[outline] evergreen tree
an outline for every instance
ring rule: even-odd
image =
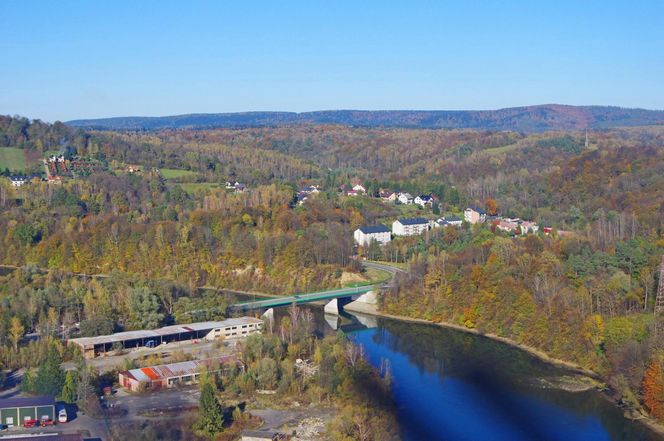
[[[46,359],[39,367],[34,383],[34,388],[33,392],[51,396],[59,396],[63,388],[65,381],[65,374],[59,365],[63,362],[56,346],[53,344],[50,345]]]
[[[223,409],[216,396],[213,381],[206,373],[201,373],[200,387],[199,416],[197,421],[194,426],[196,431],[206,436],[211,437],[223,430],[223,424],[224,420],[223,413]]]
[[[77,400],[77,394],[78,382],[75,376],[73,371],[67,371],[65,378],[65,382],[60,397],[61,400],[67,403],[75,403]]]

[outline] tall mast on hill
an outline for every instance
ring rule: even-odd
[[[589,145],[588,131],[586,128],[585,135],[585,149],[588,149]]]
[[[664,254],[662,260],[660,267],[660,272],[658,288],[655,304],[655,313],[659,313],[664,311]]]

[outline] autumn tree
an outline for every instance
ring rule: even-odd
[[[643,399],[644,403],[652,415],[656,418],[661,420],[664,419],[664,375],[661,362],[656,359],[651,361],[644,374],[643,383]]]

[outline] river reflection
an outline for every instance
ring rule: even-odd
[[[370,362],[379,368],[383,359],[389,360],[394,378],[393,389],[403,441],[467,440],[472,441],[608,441],[663,441],[660,437],[642,425],[624,418],[621,410],[594,390],[575,393],[541,387],[538,379],[568,374],[563,370],[545,363],[516,348],[475,335],[431,325],[400,322],[395,320],[345,314],[338,320],[324,316],[320,307],[305,306],[313,310],[316,321],[316,331],[319,335],[342,331],[364,346]],[[276,311],[277,322],[285,313],[285,307]]]

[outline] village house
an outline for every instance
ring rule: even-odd
[[[485,222],[486,218],[486,212],[482,209],[478,207],[472,206],[467,208],[464,212],[464,219],[471,224],[475,224],[479,222]]]
[[[392,231],[395,235],[400,236],[407,236],[418,235],[425,231],[429,229],[429,220],[422,218],[408,218],[410,219],[401,218],[394,221],[392,227]]]
[[[8,178],[10,181],[12,186],[15,187],[20,187],[26,183],[28,179],[26,176],[9,176]]]
[[[374,226],[363,226],[354,231],[354,238],[356,243],[361,246],[368,246],[374,239],[381,245],[389,243],[391,240],[391,232],[385,225],[376,225]]]
[[[310,185],[302,188],[300,190],[301,193],[310,194],[316,194],[320,192],[320,186],[314,185]]]
[[[402,192],[400,193],[399,193],[397,198],[400,203],[405,205],[409,205],[413,204],[414,199],[411,194],[410,194],[406,192]]]
[[[383,201],[388,202],[392,202],[396,201],[397,197],[396,193],[390,190],[381,189],[379,192],[379,196]]]
[[[358,196],[360,193],[357,191],[353,189],[349,189],[347,193],[347,196]]]
[[[436,220],[432,225],[434,227],[461,226],[463,221],[460,217],[452,216],[447,218],[443,217],[442,217]]]
[[[8,177],[9,181],[10,181],[12,186],[15,187],[20,187],[27,183],[31,182],[34,179],[39,179],[41,178],[37,175],[14,175]]]
[[[233,190],[238,193],[242,192],[246,190],[246,185],[241,183],[237,181],[233,183],[229,181],[227,181],[224,187],[228,190]]]
[[[353,190],[358,193],[366,193],[366,189],[363,185],[359,184],[357,184],[353,186],[352,189]]]
[[[414,203],[423,207],[427,205],[432,205],[433,203],[433,197],[430,195],[419,195],[414,199]]]

